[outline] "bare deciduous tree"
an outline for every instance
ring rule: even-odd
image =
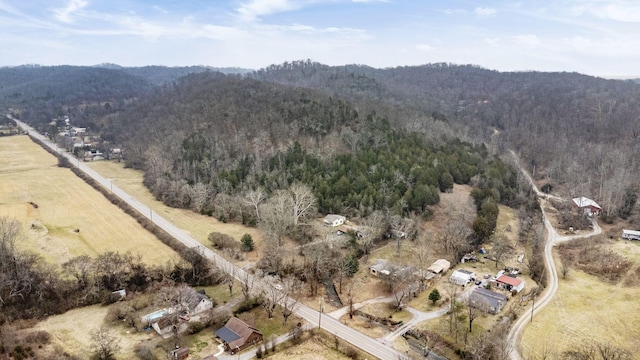
[[[245,300],[248,300],[249,298],[254,285],[254,276],[250,275],[248,271],[244,271],[241,280],[241,289]]]
[[[277,241],[280,247],[282,244],[282,237],[285,233],[287,229],[292,223],[291,208],[292,210],[291,197],[286,190],[279,190],[264,203],[259,206],[261,217],[260,225],[265,231],[269,235],[273,236]]]
[[[262,290],[261,294],[259,299],[260,303],[267,313],[269,319],[273,318],[273,314],[277,306],[283,297],[281,292],[276,289],[272,287],[268,286]]]
[[[513,247],[511,246],[510,241],[506,237],[502,235],[497,235],[499,236],[494,236],[492,244],[493,246],[491,252],[495,260],[495,267],[497,268],[500,260],[511,253],[513,251]]]
[[[116,358],[116,353],[120,350],[119,339],[115,336],[105,327],[101,327],[96,329],[91,332],[92,347],[95,352],[94,354],[96,359],[103,360],[112,360]]]
[[[315,195],[313,193],[311,188],[303,183],[297,182],[292,185],[289,189],[291,195],[291,199],[293,218],[293,225],[297,226],[300,220],[311,214],[315,211],[316,201]]]
[[[256,218],[260,221],[260,215],[259,206],[266,198],[266,193],[262,187],[259,187],[254,190],[250,190],[245,193],[244,198],[246,203],[254,207],[256,214]]]
[[[296,278],[292,277],[288,277],[284,279],[283,284],[282,292],[283,296],[282,307],[283,325],[286,325],[287,320],[293,313],[297,309],[298,305],[300,287],[300,283]]]

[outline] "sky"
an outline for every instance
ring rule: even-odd
[[[200,65],[257,69],[289,61],[309,59],[328,65],[360,64],[381,68],[443,62],[458,64],[470,64],[501,71],[567,71],[605,77],[640,77],[640,0],[503,0],[156,0],[0,0],[0,67],[27,64],[54,65],[91,65],[111,63],[127,66],[163,65],[168,66]]]

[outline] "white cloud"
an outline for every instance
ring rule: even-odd
[[[432,48],[430,45],[422,43],[418,44],[414,47],[418,50],[424,51],[428,51],[433,50],[433,46]]]
[[[474,13],[479,17],[488,17],[496,14],[497,12],[497,10],[492,8],[478,7],[477,6],[474,10]]]
[[[524,35],[519,35],[514,37],[515,42],[521,44],[526,45],[531,47],[535,47],[539,45],[541,42],[537,36],[535,35],[530,34],[526,34]]]
[[[82,0],[70,0],[65,8],[54,9],[55,17],[60,21],[66,23],[73,23],[72,15],[73,15],[87,6],[89,2]]]
[[[352,0],[352,2],[357,3],[365,3],[382,2],[388,2],[388,0]]]
[[[248,2],[242,3],[236,10],[243,19],[251,21],[262,16],[276,13],[289,11],[297,9],[301,6],[301,4],[286,0],[251,0]]]

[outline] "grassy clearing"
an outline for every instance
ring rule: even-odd
[[[560,358],[563,351],[582,346],[583,342],[605,341],[628,350],[636,355],[640,350],[640,329],[637,325],[640,320],[640,304],[637,300],[640,296],[640,287],[626,287],[619,285],[612,285],[600,281],[595,277],[577,270],[572,270],[566,280],[560,279],[559,289],[552,302],[534,318],[533,322],[526,327],[522,337],[523,355],[540,354],[545,348],[552,347],[555,358]],[[549,344],[548,334],[554,334],[553,339]]]
[[[285,350],[279,351],[267,357],[262,357],[267,359],[290,360],[296,360],[300,359],[311,360],[346,360],[351,358],[332,348],[330,348],[321,340],[316,337],[318,336],[314,336],[305,340],[301,343],[297,345],[289,347]]]
[[[58,167],[56,158],[31,141],[27,136],[0,137],[0,216],[9,216],[15,218],[23,224],[24,241],[19,241],[19,247],[38,253],[51,262],[62,263],[78,255],[87,254],[93,256],[107,251],[130,252],[141,255],[144,261],[149,264],[161,264],[178,257],[175,252],[142,227],[133,219],[76,176],[68,169]]]
[[[251,228],[235,223],[223,223],[212,217],[198,214],[190,210],[171,208],[158,201],[143,184],[143,172],[125,167],[123,162],[107,161],[97,161],[86,163],[93,169],[111,181],[115,185],[119,187],[151,208],[156,213],[170,221],[204,245],[210,247],[210,243],[207,238],[210,233],[215,231],[232,236],[238,242],[246,232],[252,236],[257,249],[247,254],[247,262],[254,262],[258,260],[263,246],[262,234],[257,228]]]
[[[87,354],[91,353],[91,332],[101,326],[109,308],[98,305],[86,307],[75,309],[63,314],[49,317],[48,319],[38,324],[34,329],[47,331],[52,335],[52,346],[58,346],[71,355],[75,355],[81,358],[86,358]],[[121,350],[117,355],[117,359],[130,359],[135,358],[133,351],[135,344],[145,341],[149,341],[158,335],[153,332],[136,332],[122,326],[110,327],[111,334],[118,336]]]

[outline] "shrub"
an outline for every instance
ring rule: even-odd
[[[247,252],[252,251],[253,251],[255,246],[251,235],[247,233],[245,233],[241,239],[242,246],[242,250]]]
[[[231,236],[217,232],[211,232],[208,237],[208,239],[212,244],[212,245],[218,249],[233,248],[239,245]]]
[[[152,345],[145,343],[137,343],[134,349],[134,352],[138,359],[143,360],[156,360],[157,358],[154,352]]]
[[[250,298],[250,299],[243,301],[234,312],[234,316],[251,310],[261,305],[257,298]]]
[[[188,326],[187,333],[191,335],[199,333],[201,331],[206,328],[206,324],[202,322],[198,321],[190,321]]]

